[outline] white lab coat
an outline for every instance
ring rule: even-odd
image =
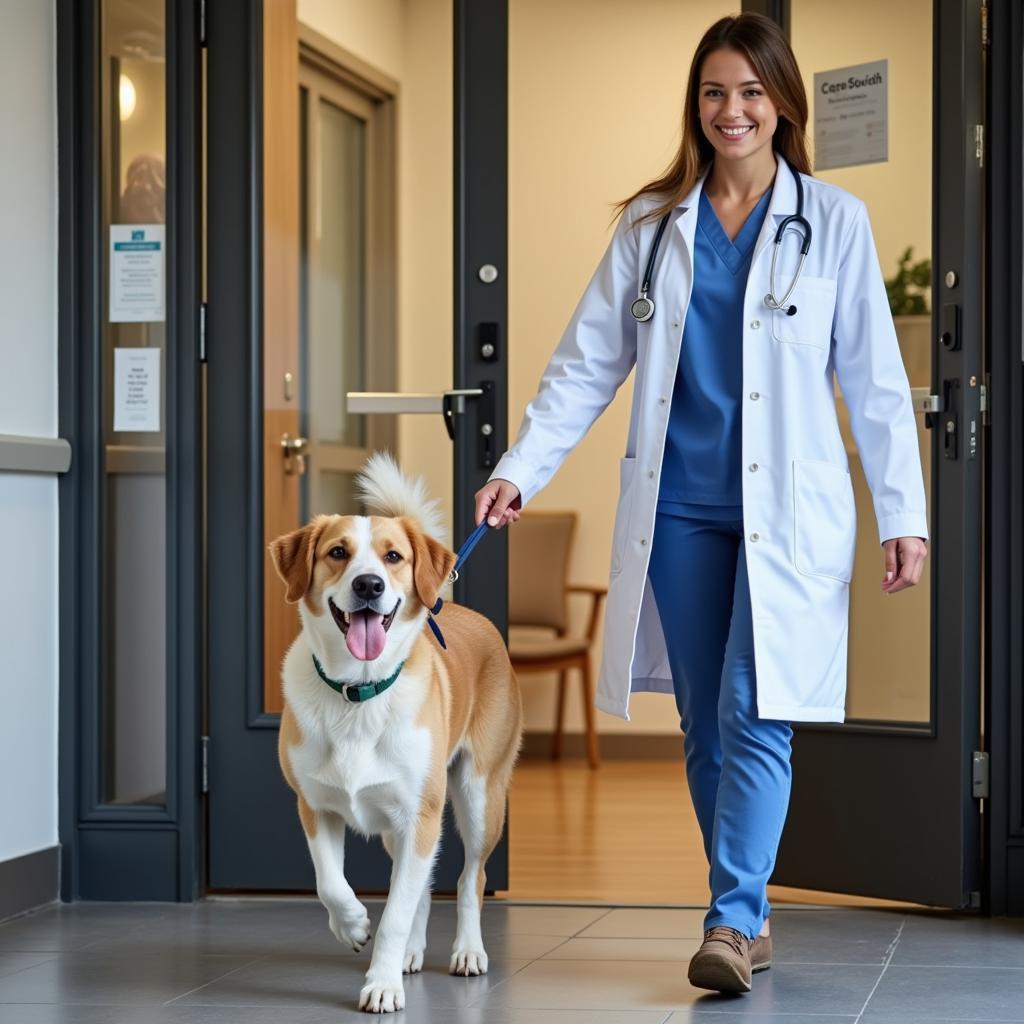
[[[835,406],[833,370],[848,407],[851,427],[872,495],[880,542],[900,536],[928,537],[926,502],[911,396],[864,202],[838,187],[802,174],[805,211],[814,236],[800,280],[789,301],[799,308],[793,317],[765,306],[775,231],[782,218],[796,211],[796,187],[789,166],[779,154],[771,202],[754,250],[745,293],[743,340],[742,472],[745,545],[750,586],[759,717],[795,721],[842,722],[845,715],[849,590],[856,544],[855,498]],[[603,710],[627,719],[630,690],[673,692],[666,648],[647,573],[666,430],[693,274],[694,236],[703,177],[677,207],[664,235],[651,290],[657,312],[648,323],[635,323],[629,306],[637,295],[657,221],[632,224],[653,202],[641,196],[621,216],[610,243],[542,377],[538,392],[527,407],[516,442],[498,463],[491,477],[509,479],[519,488],[524,506],[545,486],[636,364],[637,370],[614,529],[602,661],[595,704]],[[775,293],[780,299],[793,279],[800,233],[790,228],[780,251]]]

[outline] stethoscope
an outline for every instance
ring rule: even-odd
[[[798,282],[810,247],[812,234],[811,226],[803,214],[803,188],[799,173],[789,164],[797,189],[797,209],[795,214],[785,217],[776,231],[769,280],[769,291],[764,297],[765,304],[772,310],[784,310],[791,317],[798,311],[795,305],[786,305]],[[802,230],[802,242],[799,261],[794,278],[789,288],[781,299],[776,299],[775,286],[775,277],[778,253],[785,231],[791,224]],[[655,303],[650,294],[653,273],[657,255],[666,226],[671,215],[671,211],[661,218],[650,251],[639,296],[631,305],[631,313],[636,321],[645,322],[651,319],[655,311]]]

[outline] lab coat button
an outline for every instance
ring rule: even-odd
[[[647,539],[645,538],[641,538],[640,542],[641,546],[646,546],[647,544]]]
[[[655,471],[653,470],[649,470],[648,473],[648,477],[653,479],[655,475]]]
[[[760,398],[759,392],[755,391],[750,393],[751,400],[756,401]]]
[[[753,543],[760,539],[759,538],[759,534],[756,532],[754,532],[750,534],[750,539]]]
[[[660,399],[659,397],[659,404],[661,405],[665,405],[667,400],[665,397],[661,397]]]
[[[757,319],[753,319],[750,324],[751,328],[757,330],[760,326],[760,321]]]
[[[759,467],[757,463],[752,463],[749,468],[751,472],[755,472],[757,471]]]

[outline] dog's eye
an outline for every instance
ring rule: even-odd
[[[335,560],[343,560],[348,556],[343,546],[338,545],[330,549],[327,556]]]
[[[392,564],[399,563],[402,559],[402,555],[398,552],[394,550],[390,550],[384,557],[386,561]]]

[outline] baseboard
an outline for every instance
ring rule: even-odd
[[[662,760],[681,761],[683,756],[682,735],[656,734],[612,733],[599,736],[600,758],[610,760]],[[526,732],[524,736],[521,758],[532,760],[550,759],[551,734],[547,732]],[[586,740],[584,734],[578,733],[563,734],[562,747],[562,759],[586,759]]]
[[[0,863],[0,921],[50,903],[59,898],[60,867],[59,846],[55,846]]]

